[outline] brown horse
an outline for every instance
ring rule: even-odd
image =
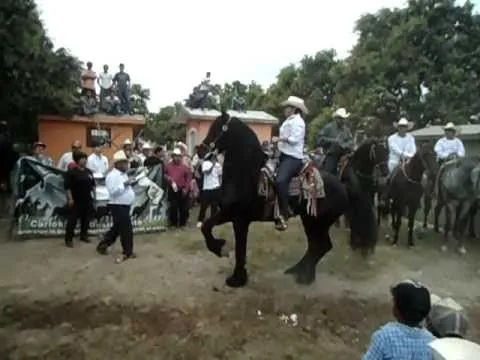
[[[431,174],[435,174],[437,170],[436,154],[431,143],[424,143],[418,147],[416,154],[411,159],[406,162],[402,162],[397,169],[395,169],[390,180],[390,184],[388,188],[388,197],[391,201],[390,205],[390,209],[392,220],[392,227],[394,234],[392,245],[396,245],[398,242],[401,219],[407,209],[408,211],[408,247],[414,247],[413,231],[416,212],[419,208],[424,189],[422,182],[423,173],[427,173],[427,177],[431,177]]]

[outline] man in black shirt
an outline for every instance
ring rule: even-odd
[[[90,242],[88,238],[88,232],[89,222],[94,209],[94,199],[95,183],[93,173],[86,167],[87,155],[79,151],[73,152],[73,158],[75,165],[68,169],[65,174],[64,185],[67,192],[67,198],[70,211],[66,226],[65,239],[65,243],[67,247],[73,247],[73,242],[74,230],[79,219],[80,221],[80,240],[84,242]]]

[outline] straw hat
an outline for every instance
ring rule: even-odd
[[[131,145],[132,143],[132,141],[131,140],[127,138],[124,142],[123,145]]]
[[[151,150],[153,148],[151,144],[149,142],[145,142],[142,146],[142,150]]]
[[[345,108],[339,108],[334,112],[332,116],[333,118],[337,118],[348,119],[350,117],[350,113],[347,112]]]
[[[182,154],[181,150],[177,147],[178,148],[174,148],[172,152],[172,155],[181,156]]]
[[[304,102],[304,100],[298,97],[294,96],[289,96],[285,101],[280,104],[283,106],[290,106],[296,108],[300,110],[305,114],[309,114],[307,113],[309,112]]]
[[[454,123],[453,122],[449,122],[444,126],[444,130],[451,130],[456,131],[456,127]]]
[[[408,130],[410,130],[412,129],[414,125],[413,122],[408,121],[406,118],[401,118],[399,121],[394,123],[394,127],[397,128],[401,126],[403,127],[407,127]]]
[[[123,150],[119,150],[113,154],[113,162],[115,163],[123,161],[128,161],[128,157],[127,156]]]

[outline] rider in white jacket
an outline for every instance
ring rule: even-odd
[[[442,163],[454,156],[457,157],[465,157],[465,149],[463,143],[460,139],[456,137],[456,128],[453,122],[448,122],[444,128],[445,136],[439,139],[435,145],[434,149],[437,155],[438,161]]]
[[[388,164],[389,172],[392,173],[395,168],[399,165],[402,160],[407,160],[411,158],[415,155],[416,151],[416,146],[414,137],[408,132],[411,129],[412,125],[406,118],[401,118],[395,125],[397,128],[397,132],[388,138],[389,157]]]

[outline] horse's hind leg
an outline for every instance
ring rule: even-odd
[[[458,250],[461,255],[466,254],[466,250],[463,242],[464,230],[466,227],[467,223],[470,219],[471,212],[473,204],[469,201],[465,201],[460,204],[457,214],[456,225],[455,223],[454,232],[455,236],[458,242]]]
[[[332,243],[328,232],[335,219],[330,219],[323,217],[321,220],[311,216],[303,215],[301,218],[307,236],[308,244],[307,249],[305,254],[298,264],[294,266],[295,270],[291,273],[295,275],[297,283],[307,285],[311,284],[315,281],[316,273],[316,267],[319,261],[323,258],[326,253],[332,249]]]
[[[424,215],[423,228],[426,229],[428,224],[428,217],[430,213],[431,209],[432,201],[432,197],[429,193],[429,195],[424,195]]]
[[[434,232],[439,233],[439,217],[442,209],[444,205],[440,199],[440,195],[437,199],[436,206],[435,204],[434,211]]]
[[[402,206],[395,200],[394,200],[391,207],[392,224],[393,236],[392,245],[395,246],[397,245],[399,236],[399,232],[402,220]]]
[[[408,205],[408,245],[409,247],[413,247],[415,246],[413,232],[415,220],[415,216],[418,208],[420,204],[415,202]]]
[[[249,225],[249,221],[241,218],[237,218],[233,220],[233,224],[235,239],[235,266],[234,271],[232,275],[226,279],[227,286],[232,287],[242,287],[246,285],[248,281],[248,274],[246,268],[246,259],[247,241]]]
[[[445,215],[444,236],[444,243],[441,248],[442,251],[447,251],[448,247],[448,244],[451,233],[452,227],[452,223],[453,225],[452,219],[455,214],[456,207],[451,203],[448,202],[444,204],[445,211]]]
[[[469,237],[473,239],[477,238],[476,237],[475,226],[475,218],[478,210],[477,206],[478,206],[477,202],[475,200],[474,204],[473,204],[469,214]]]

